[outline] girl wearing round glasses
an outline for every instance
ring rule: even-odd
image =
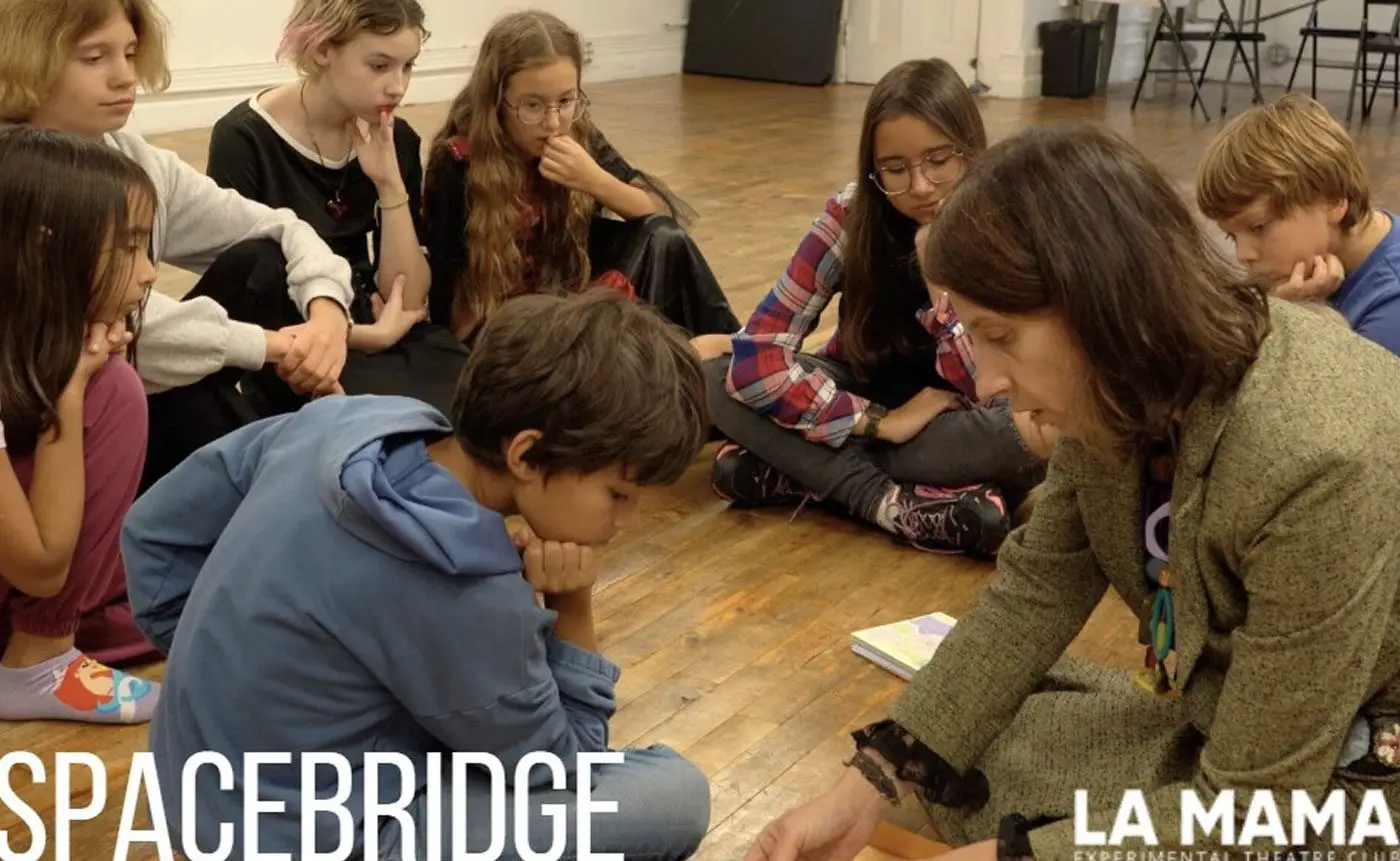
[[[541,289],[579,290],[596,281],[607,283],[654,307],[694,335],[734,333],[740,326],[703,256],[680,225],[685,209],[659,181],[630,165],[589,121],[588,101],[581,88],[582,44],[579,34],[548,12],[526,11],[506,15],[495,23],[484,39],[471,78],[451,106],[447,123],[435,138],[424,191],[426,241],[431,271],[429,312],[433,321],[450,326],[458,337],[469,343],[486,318],[509,297]],[[600,217],[604,208],[619,218]]]
[[[731,344],[732,357],[709,362],[711,420],[731,442],[719,449],[711,476],[716,492],[733,504],[754,506],[823,499],[925,551],[994,554],[1010,528],[1011,514],[1043,475],[1051,443],[1026,417],[1012,415],[1005,403],[978,404],[971,347],[945,297],[928,292],[915,255],[915,233],[936,219],[940,205],[962,176],[966,161],[986,148],[986,134],[975,102],[951,65],[937,59],[900,63],[877,83],[867,105],[860,143],[858,180],[829,201],[781,278]],[[801,348],[838,292],[842,296],[836,334],[815,353]]]

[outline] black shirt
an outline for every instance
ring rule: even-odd
[[[256,96],[235,106],[213,126],[206,172],[217,184],[272,207],[289,209],[314,228],[335,253],[347,259],[356,271],[357,286],[364,290],[373,289],[373,272],[381,250],[376,186],[364,173],[353,152],[343,162],[322,162],[314,151],[298,143],[255,104]],[[417,234],[422,242],[421,204],[423,176],[419,135],[402,118],[394,118],[395,148]],[[329,205],[338,196],[341,207]]]

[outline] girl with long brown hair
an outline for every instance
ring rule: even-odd
[[[653,307],[694,336],[733,333],[740,326],[705,260],[682,227],[689,210],[656,179],[628,163],[592,123],[580,78],[584,54],[579,34],[555,16],[538,10],[510,13],[497,21],[484,38],[470,80],[452,104],[446,124],[434,139],[425,185],[426,242],[432,274],[429,302],[430,318],[468,341],[495,309],[512,296],[543,289],[575,292],[597,281],[608,284]]]
[[[712,471],[715,490],[732,503],[751,506],[789,503],[811,496],[827,500],[926,551],[993,554],[1009,528],[1011,513],[1041,476],[1046,445],[1026,420],[1018,424],[1004,404],[977,404],[973,359],[958,321],[945,303],[932,305],[914,253],[916,231],[936,220],[939,206],[966,167],[986,146],[986,135],[976,103],[956,71],[945,61],[935,59],[900,63],[877,83],[867,103],[859,147],[857,180],[829,201],[777,284],[732,342],[732,358],[710,362],[712,422],[733,443],[720,448]],[[837,332],[818,353],[802,352],[803,343],[839,292],[841,299]]]
[[[136,163],[94,141],[23,127],[10,127],[0,133],[0,720],[59,719],[101,723],[143,722],[153,712],[158,686],[103,666],[153,653],[132,620],[119,544],[120,528],[135,496],[147,442],[146,410],[140,382],[127,358],[134,347],[132,334],[156,271],[147,253],[156,204],[156,188]],[[62,680],[80,672],[100,687],[81,700],[66,696]]]
[[[953,861],[1074,858],[1094,831],[1125,855],[1338,854],[1340,837],[1358,857],[1395,845],[1392,821],[1400,809],[1400,489],[1400,365],[1389,352],[1315,313],[1266,294],[1273,283],[1246,277],[1206,234],[1174,183],[1122,138],[1095,126],[1035,127],[989,149],[949,199],[928,236],[924,265],[928,280],[946,293],[977,346],[979,385],[1062,432],[1030,520],[1002,546],[995,575],[885,719],[855,731],[852,766],[834,788],[765,828],[746,861],[850,861],[893,803],[921,803]],[[1135,670],[1109,668],[1065,655],[1109,590],[1137,613],[1141,661]]]

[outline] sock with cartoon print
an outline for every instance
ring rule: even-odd
[[[150,720],[158,700],[160,685],[108,667],[88,657],[75,648],[63,654],[31,667],[17,668],[0,666],[0,720],[66,720],[95,723],[122,724],[139,724]]]

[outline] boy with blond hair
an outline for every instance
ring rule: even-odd
[[[1396,353],[1400,353],[1400,234],[1390,213],[1372,206],[1366,173],[1355,146],[1345,129],[1318,102],[1299,94],[1288,94],[1275,102],[1250,109],[1232,121],[1209,145],[1199,168],[1196,191],[1198,205],[1233,241],[1238,259],[1255,274],[1275,284],[1275,294],[1287,299],[1324,301],[1343,316],[1354,331]]]

